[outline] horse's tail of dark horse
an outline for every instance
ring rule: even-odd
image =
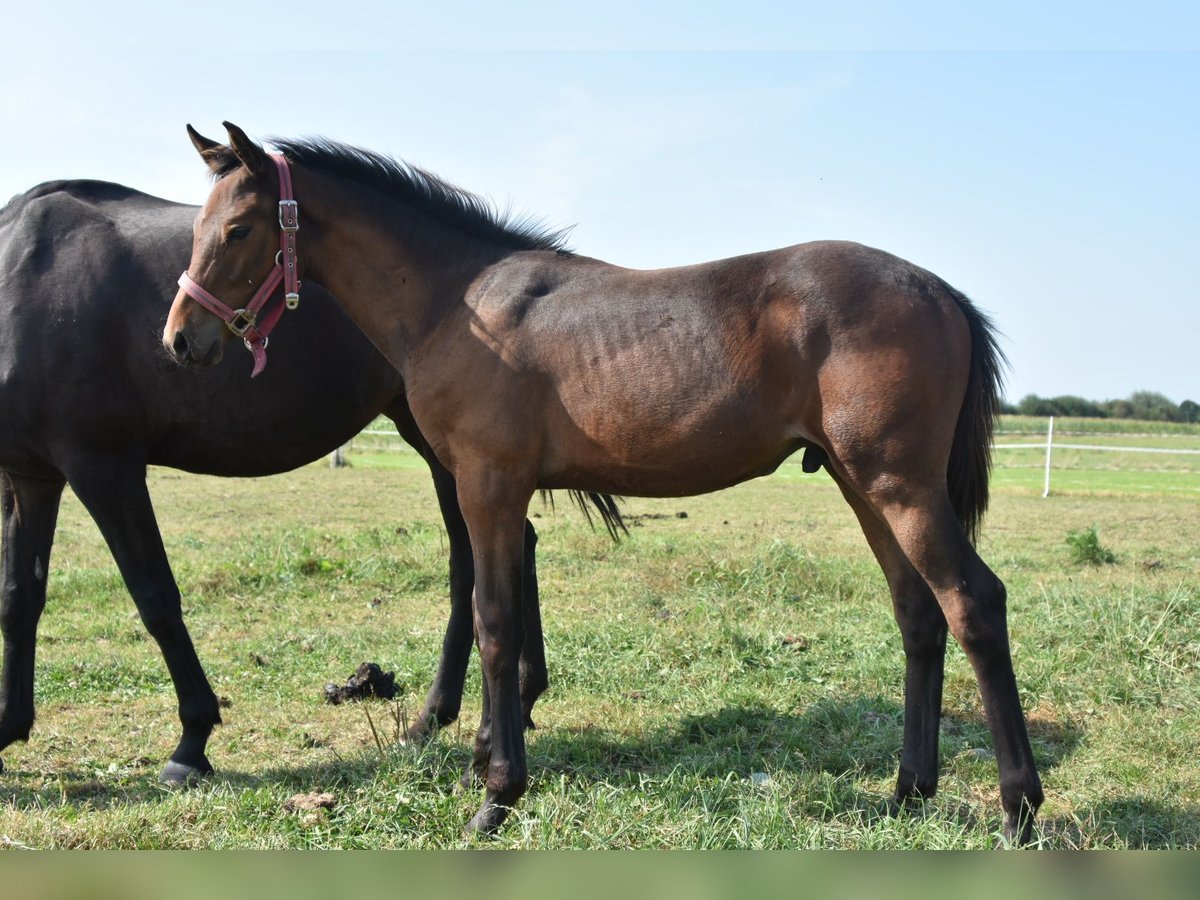
[[[988,316],[976,308],[967,297],[943,281],[943,286],[954,299],[967,320],[971,342],[971,357],[967,389],[957,422],[947,473],[947,484],[952,505],[972,545],[976,541],[989,498],[989,480],[992,462],[992,443],[996,421],[1001,407],[1001,386],[1007,359],[998,345],[996,329]]]

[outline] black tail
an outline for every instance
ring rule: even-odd
[[[1001,403],[1000,390],[1007,359],[998,345],[996,329],[988,316],[976,308],[964,294],[942,282],[966,318],[971,338],[971,361],[966,394],[958,418],[947,473],[947,482],[950,499],[962,526],[973,544],[977,540],[983,516],[988,506],[993,434]]]
[[[628,535],[628,531],[617,503],[617,499],[610,495],[589,491],[569,490],[568,493],[572,500],[584,515],[590,526],[595,527],[594,515],[598,514],[613,542],[618,541],[622,533]],[[541,491],[543,500],[553,508],[554,499],[551,491]]]

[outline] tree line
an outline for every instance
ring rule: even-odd
[[[1004,403],[1001,411],[1005,413],[1038,416],[1054,416],[1096,418],[1133,419],[1155,421],[1193,423],[1200,422],[1200,404],[1189,399],[1177,404],[1162,394],[1149,391],[1138,391],[1126,399],[1094,401],[1071,395],[1044,398],[1034,394],[1027,395],[1016,404]]]

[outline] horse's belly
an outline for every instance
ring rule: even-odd
[[[566,410],[569,424],[551,443],[541,481],[545,487],[576,488],[639,496],[675,496],[715,491],[772,471],[804,442],[805,435],[765,407],[760,399],[732,396],[655,405],[652,389],[647,396],[616,398],[602,409]]]

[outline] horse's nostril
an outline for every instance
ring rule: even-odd
[[[176,332],[175,336],[171,344],[171,351],[177,359],[186,359],[188,352],[188,343],[185,334],[180,330]]]

